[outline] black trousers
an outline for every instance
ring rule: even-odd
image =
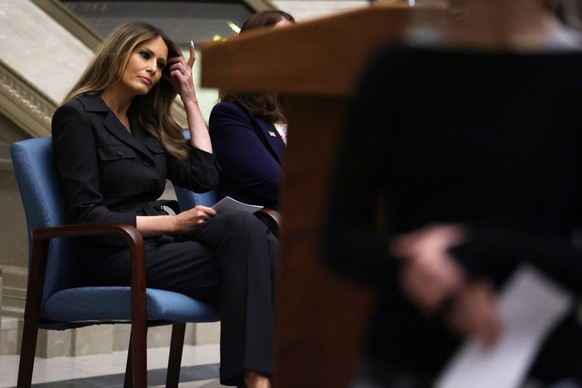
[[[222,213],[204,223],[188,234],[176,236],[164,236],[146,241],[147,283],[148,287],[180,292],[201,300],[218,305],[221,317],[221,357],[220,380],[223,385],[242,385],[244,369],[251,369],[272,376],[274,353],[274,286],[278,256],[278,241],[263,223],[250,213],[232,211]],[[101,257],[94,262],[101,284],[125,285],[130,283],[130,267],[129,254],[126,249],[115,248],[105,259]]]

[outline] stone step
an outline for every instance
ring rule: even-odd
[[[37,343],[37,356],[45,358],[64,356],[77,356],[108,353],[113,351],[126,350],[128,346],[130,331],[130,326],[126,324],[119,324],[115,325],[97,325],[84,328],[61,331],[54,331],[40,330]],[[22,320],[11,317],[2,317],[0,328],[0,355],[10,355],[19,354],[22,328]],[[211,344],[219,342],[220,330],[220,323],[201,323],[199,324],[188,324],[184,343],[188,345],[197,344]],[[169,346],[171,334],[171,325],[148,328],[148,348]]]
[[[19,338],[18,336],[19,332],[19,321],[17,318],[7,317],[2,317],[0,325],[0,355],[17,354],[18,350]]]

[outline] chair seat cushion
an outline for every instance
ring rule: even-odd
[[[48,298],[43,306],[42,319],[59,322],[108,321],[131,321],[131,287],[80,287],[57,291]],[[219,320],[218,312],[214,307],[179,293],[165,290],[146,288],[147,313],[148,321],[201,322],[214,322]]]

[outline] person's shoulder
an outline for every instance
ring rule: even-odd
[[[392,83],[392,75],[399,74],[403,69],[406,70],[408,68],[407,63],[411,62],[410,58],[411,48],[399,41],[395,41],[382,45],[371,54],[365,63],[364,69],[362,73],[363,81],[368,80],[371,85],[378,85],[385,82]]]
[[[384,74],[387,67],[407,67],[406,63],[418,61],[418,56],[433,50],[423,50],[418,47],[411,45],[404,41],[391,41],[381,46],[372,53],[367,62],[367,67],[368,71],[372,71],[376,70]],[[423,61],[429,59],[423,57]]]
[[[213,112],[232,111],[245,112],[245,108],[243,106],[236,102],[232,100],[228,99],[223,99],[213,107]]]
[[[61,110],[71,110],[69,109],[77,110],[82,109],[82,105],[78,97],[61,104],[57,109],[57,112]]]
[[[88,93],[78,97],[73,101],[77,101],[87,112],[105,112],[110,111],[108,107],[101,97],[95,94]]]
[[[214,106],[211,112],[210,119],[212,121],[217,118],[221,118],[236,117],[240,119],[250,119],[252,116],[243,106],[236,102],[232,100],[228,99],[224,99],[218,103]]]
[[[53,114],[52,119],[52,124],[53,130],[65,123],[86,123],[89,119],[89,112],[100,111],[106,111],[107,108],[102,99],[95,95],[86,94],[67,101],[58,107]]]
[[[59,106],[55,111],[53,115],[53,121],[68,117],[79,115],[84,113],[84,109],[81,103],[78,98],[69,101]]]
[[[413,54],[416,50],[416,47],[407,43],[404,41],[397,40],[399,41],[393,41],[386,43],[379,47],[373,56],[373,58],[377,60],[391,58]]]
[[[57,108],[55,113],[63,111],[70,112],[74,111],[83,112],[107,111],[108,109],[106,105],[100,97],[96,95],[89,94],[85,94],[68,101]]]

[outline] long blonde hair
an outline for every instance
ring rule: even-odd
[[[76,84],[64,99],[64,104],[84,94],[100,94],[109,87],[115,84],[121,80],[130,55],[139,44],[161,36],[168,48],[168,57],[182,56],[181,49],[159,29],[147,23],[131,22],[120,26],[110,33]],[[146,131],[161,142],[169,153],[184,160],[188,154],[188,142],[183,135],[183,130],[171,115],[171,106],[177,95],[176,89],[162,77],[158,83],[152,87],[148,94],[134,97],[131,108],[137,113],[140,122]]]

